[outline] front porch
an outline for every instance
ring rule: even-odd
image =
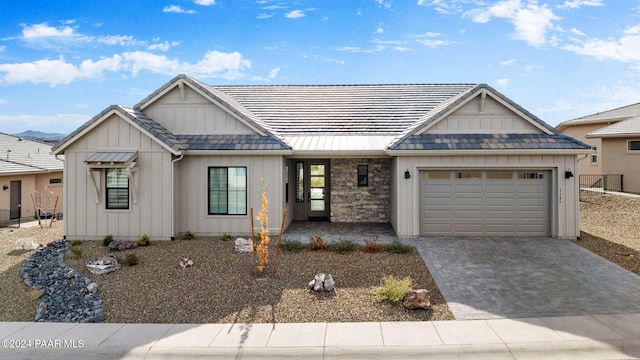
[[[283,234],[283,240],[296,240],[304,243],[308,243],[310,237],[316,235],[320,235],[327,243],[336,242],[342,239],[347,239],[360,244],[364,244],[364,238],[372,239],[377,236],[379,243],[383,244],[392,242],[396,237],[395,231],[389,223],[367,222],[360,222],[356,223],[350,222],[308,221],[293,221],[287,228]]]

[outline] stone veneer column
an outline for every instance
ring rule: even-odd
[[[331,193],[330,199],[331,213],[331,221],[336,222],[390,222],[390,159],[380,158],[368,159],[364,158],[352,159],[339,159],[331,159],[330,165]],[[368,186],[358,186],[358,180],[357,171],[358,165],[368,165]]]

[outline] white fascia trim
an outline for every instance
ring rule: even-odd
[[[505,155],[572,155],[591,154],[593,151],[589,149],[534,149],[530,150],[516,149],[493,149],[489,150],[387,150],[386,153],[391,156],[431,156],[454,155],[468,156],[469,155],[492,155],[496,156]]]
[[[295,151],[294,149],[293,154],[295,157],[316,158],[321,158],[341,157],[345,158],[364,157],[388,157],[387,151],[381,150],[372,150],[350,151],[312,151],[314,150],[306,151]]]
[[[245,156],[243,155],[260,156],[281,155],[283,156],[292,155],[294,151],[288,150],[188,150],[183,152],[184,155],[199,156],[209,156],[213,155],[218,156]]]
[[[631,138],[636,138],[640,137],[640,133],[636,132],[632,132],[634,133],[626,133],[606,134],[587,134],[586,133],[585,138]]]

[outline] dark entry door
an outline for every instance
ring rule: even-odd
[[[21,181],[10,181],[10,219],[17,219],[21,217]]]

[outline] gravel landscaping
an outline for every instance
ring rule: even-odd
[[[117,271],[101,275],[91,274],[85,267],[86,263],[95,257],[108,254],[108,249],[99,241],[87,241],[76,247],[83,251],[80,259],[67,250],[65,263],[98,283],[106,323],[216,323],[243,322],[261,323],[281,322],[337,322],[450,320],[454,318],[416,249],[407,254],[352,252],[344,254],[326,251],[281,252],[275,279],[254,276],[252,255],[235,253],[233,241],[223,241],[218,238],[197,238],[192,240],[156,241],[149,246],[117,253],[122,259],[128,253],[136,253],[141,262],[134,266],[123,266]],[[30,299],[29,290],[20,277],[20,265],[33,251],[13,250],[13,240],[24,237],[32,237],[42,244],[60,237],[62,224],[58,223],[53,230],[29,229],[0,229],[2,240],[2,258],[9,258],[13,266],[3,261],[5,275],[0,282],[0,300],[4,305],[0,313],[0,321],[32,321],[39,301]],[[415,288],[427,288],[430,292],[433,310],[406,310],[401,307],[376,303],[368,291],[373,286],[378,286],[385,275],[393,275],[397,278],[411,277],[415,282]],[[328,294],[312,294],[305,286],[318,272],[331,273],[336,283],[336,291]],[[189,257],[195,264],[183,270],[179,264],[182,257]]]
[[[580,239],[574,242],[640,276],[640,198],[608,194],[585,195],[580,203],[580,226],[581,234]]]

